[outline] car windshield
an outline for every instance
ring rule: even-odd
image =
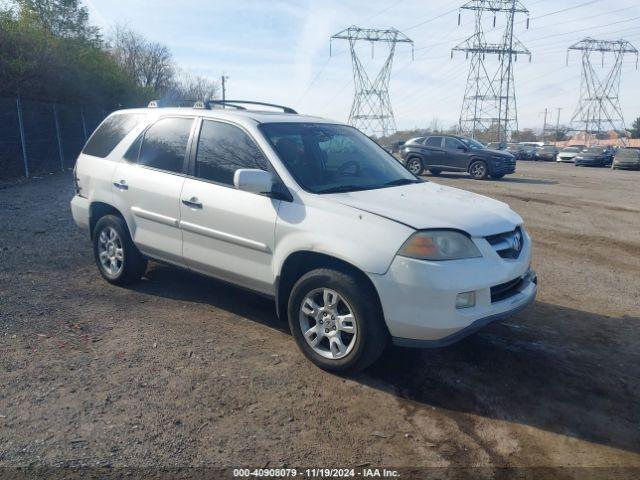
[[[470,138],[464,137],[457,137],[464,145],[471,149],[485,149],[484,145]]]
[[[604,150],[603,147],[589,147],[585,149],[584,148],[583,152],[592,153],[603,153]]]
[[[575,147],[567,147],[562,150],[564,152],[579,152],[580,150],[579,148]]]
[[[544,151],[555,151],[555,147],[553,146],[543,146],[542,149]]]
[[[640,151],[635,150],[631,149],[622,149],[617,152],[615,156],[618,158],[631,158],[636,159],[640,158]]]
[[[264,123],[259,127],[278,154],[280,159],[299,184],[305,189],[314,193],[332,193],[374,189],[423,182],[403,167],[400,163],[368,137],[353,127],[332,124],[295,122],[297,123]]]

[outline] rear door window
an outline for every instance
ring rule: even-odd
[[[148,129],[143,138],[137,163],[145,166],[176,173],[182,173],[189,138],[194,118],[176,117],[174,118],[164,118],[159,120]]]
[[[456,149],[461,146],[463,144],[456,139],[451,137],[445,137],[444,142],[445,140],[445,143],[444,148],[449,149]]]
[[[104,158],[108,156],[113,150],[124,138],[128,133],[143,121],[146,115],[141,113],[131,114],[122,113],[124,114],[116,114],[112,115],[105,120],[90,137],[82,152],[84,154]]]
[[[440,148],[441,146],[442,141],[442,137],[428,137],[425,143],[426,146],[436,147]]]

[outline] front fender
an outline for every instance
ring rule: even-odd
[[[286,259],[295,252],[307,251],[325,254],[342,260],[367,273],[384,274],[390,266],[398,250],[415,229],[374,214],[326,200],[320,200],[317,206],[293,202],[283,202],[278,213],[275,235],[275,250],[272,262],[274,278],[278,276]]]

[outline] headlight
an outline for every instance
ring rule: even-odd
[[[430,231],[420,231],[413,234],[403,245],[399,250],[398,255],[425,260],[450,260],[481,257],[482,255],[470,238],[459,232],[448,230],[432,230]]]

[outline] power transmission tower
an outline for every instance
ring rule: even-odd
[[[330,40],[330,49],[332,40],[348,40],[353,68],[353,74],[355,91],[354,98],[348,120],[349,124],[369,134],[374,134],[380,136],[388,136],[396,131],[396,125],[388,90],[395,51],[397,43],[411,43],[413,55],[413,41],[396,29],[365,29],[352,26],[332,36]],[[368,74],[357,52],[357,45],[363,41],[371,42],[372,59],[375,42],[388,43],[388,51],[385,62],[372,80]]]
[[[584,133],[586,141],[588,134],[594,134],[603,133],[609,130],[624,132],[625,126],[619,99],[619,91],[622,63],[626,53],[636,54],[636,70],[638,66],[638,51],[632,44],[625,40],[608,41],[592,39],[588,37],[570,46],[567,51],[567,65],[569,56],[571,50],[582,51],[582,68],[580,98],[576,109],[571,120],[571,131]],[[599,52],[601,56],[601,63],[604,68],[605,54],[613,54],[613,64],[603,77],[598,75],[592,62],[593,54]]]
[[[527,14],[527,29],[529,24],[528,11],[518,0],[472,0],[461,6],[460,10],[473,11],[475,16],[475,33],[451,50],[452,59],[455,51],[465,52],[467,58],[471,55],[470,65],[459,122],[459,132],[475,138],[480,132],[486,132],[493,141],[508,142],[512,132],[518,130],[516,100],[514,82],[514,63],[517,59],[517,55],[527,55],[531,61],[531,53],[517,38],[514,33],[514,19],[517,14]],[[496,19],[498,15],[504,16],[506,22],[499,42],[487,42],[486,33],[496,30]],[[488,54],[498,56],[499,62],[497,68],[485,60]],[[493,14],[493,28],[485,32],[486,15]],[[460,25],[461,13],[457,21]]]

